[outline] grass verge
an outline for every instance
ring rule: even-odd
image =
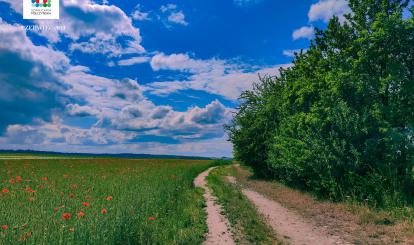
[[[226,176],[231,176],[235,174],[234,169],[229,166],[220,166],[212,171],[207,178],[208,186],[212,189],[214,194],[218,199],[219,202],[223,207],[224,212],[232,226],[232,230],[236,243],[241,244],[274,244],[276,240],[276,236],[270,227],[264,222],[264,218],[259,215],[254,207],[244,196],[241,192],[240,187],[236,185],[228,183],[226,180]]]

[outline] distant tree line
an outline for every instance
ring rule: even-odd
[[[257,175],[273,178],[291,186],[312,192],[321,197],[333,200],[343,200],[347,198],[367,202],[371,205],[379,207],[402,205],[413,201],[414,186],[413,182],[414,146],[414,7],[410,8],[411,16],[403,18],[403,10],[407,8],[409,1],[393,0],[350,0],[349,5],[352,11],[342,23],[336,16],[331,19],[326,30],[317,30],[315,38],[307,51],[296,54],[292,67],[280,70],[280,75],[276,77],[260,77],[260,81],[252,89],[241,94],[240,105],[231,124],[226,126],[230,139],[234,146],[234,154],[236,159],[252,167]]]

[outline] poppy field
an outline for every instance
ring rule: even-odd
[[[201,191],[193,187],[193,179],[212,164],[209,160],[129,159],[106,159],[0,160],[0,244],[200,244],[204,239],[204,235],[207,230],[203,208],[204,203]]]

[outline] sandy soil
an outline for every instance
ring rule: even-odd
[[[194,181],[194,186],[200,187],[204,189],[204,197],[206,201],[207,223],[209,231],[207,235],[207,239],[204,244],[207,245],[231,245],[235,244],[230,231],[230,227],[229,222],[225,216],[221,214],[222,207],[216,203],[216,198],[211,192],[207,186],[206,178],[210,172],[215,168],[211,168],[206,171],[200,174]]]
[[[338,237],[327,235],[323,230],[318,227],[314,226],[306,221],[298,215],[277,203],[252,190],[244,189],[243,193],[257,208],[260,213],[264,216],[269,224],[281,238],[290,244],[301,245],[303,244],[314,245],[347,244]]]

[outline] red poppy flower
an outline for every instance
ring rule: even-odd
[[[26,191],[30,192],[31,190],[31,188],[30,187],[26,187]]]
[[[2,190],[2,193],[6,194],[9,193],[9,190],[5,188]]]
[[[85,213],[81,211],[78,213],[78,217],[80,218],[85,216]]]
[[[154,218],[156,217],[153,216],[149,217],[150,222],[151,221],[154,221],[156,219]]]
[[[112,201],[113,199],[113,197],[111,196],[109,196],[105,199],[108,201]]]
[[[8,226],[7,225],[3,225],[1,228],[4,230],[8,229]]]
[[[67,219],[71,219],[72,215],[69,213],[65,213],[62,215],[62,219],[67,220]]]
[[[86,207],[89,207],[91,205],[89,203],[85,202],[83,202],[82,205]]]
[[[106,214],[107,212],[107,210],[106,209],[102,209],[101,212],[102,214]]]
[[[75,196],[72,192],[69,196],[72,200]]]
[[[16,181],[18,182],[22,182],[22,180],[21,176],[16,176]]]
[[[47,177],[43,177],[42,179],[43,181],[47,181],[49,179]]]
[[[14,179],[10,179],[9,182],[10,184],[14,184],[15,182],[15,180]]]

